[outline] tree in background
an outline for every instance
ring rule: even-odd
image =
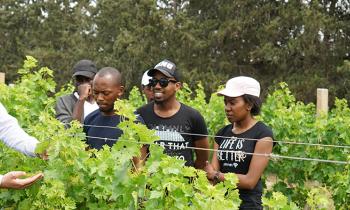
[[[7,78],[11,81],[16,77],[14,68],[19,66],[25,55],[32,55],[38,57],[43,64],[55,69],[60,76],[58,79],[60,85],[67,83],[71,78],[72,72],[71,70],[75,62],[82,57],[90,59],[93,55],[93,49],[89,43],[91,39],[91,22],[88,11],[90,5],[89,1],[61,0],[51,0],[47,1],[43,0],[31,1],[27,1],[5,0],[0,3],[1,24],[0,31],[1,42],[0,59],[1,71],[7,72]]]
[[[333,96],[350,98],[347,90],[350,86],[348,79],[350,70],[348,64],[350,48],[350,4],[347,0],[315,1],[276,1],[238,0],[234,1],[216,0],[120,0],[116,1],[108,0],[46,0],[27,1],[3,0],[0,4],[0,69],[6,72],[9,82],[15,78],[14,69],[18,69],[25,54],[35,55],[43,64],[57,71],[59,85],[66,83],[70,78],[72,65],[79,59],[86,58],[94,60],[99,67],[108,66],[116,67],[124,73],[126,84],[129,90],[133,85],[139,85],[142,73],[164,58],[174,61],[183,73],[184,81],[193,86],[201,80],[208,93],[214,91],[217,86],[233,76],[242,75],[252,76],[260,80],[265,88],[282,81],[286,81],[299,98],[308,101],[314,101],[316,87],[326,87],[330,89]]]

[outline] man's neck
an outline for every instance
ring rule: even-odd
[[[106,112],[101,111],[101,114],[104,116],[112,116],[116,115],[114,110]]]
[[[179,110],[181,106],[180,102],[177,101],[176,98],[171,99],[173,100],[165,101],[161,102],[163,103],[158,103],[154,102],[154,111],[158,116],[163,117],[170,117],[177,113]]]

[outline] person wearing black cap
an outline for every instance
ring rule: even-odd
[[[73,77],[75,81],[75,91],[71,94],[63,96],[58,99],[55,107],[56,113],[56,118],[64,123],[69,123],[73,120],[78,120],[79,122],[83,122],[86,116],[97,109],[99,108],[92,95],[91,87],[93,78],[97,72],[97,68],[93,62],[89,60],[79,60],[73,68]]]
[[[209,155],[208,151],[204,150],[195,150],[196,158],[194,161],[193,150],[186,147],[192,147],[209,148],[208,140],[206,136],[208,132],[204,119],[198,111],[176,100],[176,93],[181,87],[180,76],[175,64],[168,60],[164,60],[148,71],[148,75],[152,77],[149,84],[152,88],[154,95],[154,101],[147,104],[139,108],[137,111],[141,116],[149,129],[155,129],[160,139],[156,142],[164,148],[165,153],[169,155],[185,161],[185,166],[193,166],[200,169],[204,168]]]

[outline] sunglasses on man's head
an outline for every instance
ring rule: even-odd
[[[158,83],[159,83],[161,87],[167,87],[170,81],[171,82],[175,83],[178,81],[174,80],[171,80],[166,78],[162,78],[158,80],[159,79],[153,78],[149,80],[149,84],[151,87],[155,87],[157,84]]]

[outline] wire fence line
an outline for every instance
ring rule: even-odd
[[[274,159],[288,159],[292,160],[311,161],[324,163],[341,164],[350,165],[350,161],[345,161],[333,160],[314,158],[303,157],[289,156],[282,155],[270,153],[255,153],[245,152],[237,150],[222,150],[211,148],[206,148],[187,146],[176,146],[179,148],[184,149],[201,150],[215,152],[223,152],[232,153],[240,155],[245,154],[245,155],[260,156],[268,157]],[[166,145],[168,144],[161,145],[157,143],[153,142],[153,143],[138,141],[130,140],[126,140],[110,138],[101,137],[93,136],[89,136],[85,135],[85,137],[90,138],[106,141],[122,142],[133,143],[144,145],[155,145],[167,147],[174,147],[174,145]]]
[[[300,145],[311,146],[328,147],[333,148],[350,149],[350,145],[339,145],[329,144],[311,143],[305,142],[287,141],[277,140],[273,140],[273,142],[283,144],[289,144]],[[187,133],[185,132],[177,132],[180,134],[185,135],[200,136],[204,137],[221,138],[231,138],[227,136],[222,136],[206,134]],[[108,126],[102,126],[94,125],[82,124],[82,126],[91,127],[102,128],[119,129],[118,127]],[[271,140],[260,139],[246,138],[237,137],[237,139],[241,139],[249,141],[268,141],[270,142]],[[235,137],[230,137],[233,138]]]

